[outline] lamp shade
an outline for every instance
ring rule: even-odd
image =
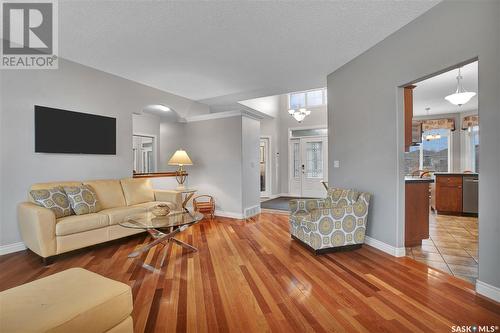
[[[179,149],[173,154],[168,163],[170,165],[191,165],[193,164],[190,158],[186,152],[185,150]]]

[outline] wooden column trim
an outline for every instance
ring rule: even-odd
[[[408,152],[410,147],[412,144],[412,130],[413,108],[413,89],[417,86],[413,85],[408,86],[404,87],[404,117],[405,141],[405,152]]]

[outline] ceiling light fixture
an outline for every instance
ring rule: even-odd
[[[458,71],[457,82],[457,88],[455,93],[447,96],[446,95],[445,99],[452,104],[459,106],[461,106],[465,104],[471,100],[471,98],[475,96],[477,94],[474,92],[468,92],[464,89],[461,81],[463,78],[461,75],[461,69],[460,67]]]
[[[288,111],[289,115],[293,117],[296,121],[300,123],[304,120],[306,116],[310,115],[311,111],[308,110],[304,108],[300,108],[296,110],[294,109],[289,109]]]

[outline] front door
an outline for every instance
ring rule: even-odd
[[[325,190],[321,182],[327,180],[328,172],[327,167],[328,163],[327,152],[327,137],[304,137],[304,138],[290,139],[290,194],[295,196],[306,197],[325,197]]]

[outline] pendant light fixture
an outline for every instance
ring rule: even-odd
[[[452,104],[459,106],[461,106],[465,104],[471,100],[471,98],[475,96],[477,94],[474,92],[467,92],[463,87],[461,80],[463,80],[463,77],[461,75],[461,68],[459,68],[457,79],[457,88],[455,93],[447,96],[446,95],[445,99]]]
[[[294,109],[289,109],[288,111],[289,115],[293,117],[296,121],[300,123],[304,120],[306,116],[310,115],[311,111],[308,110],[304,108],[300,108],[296,110]]]

